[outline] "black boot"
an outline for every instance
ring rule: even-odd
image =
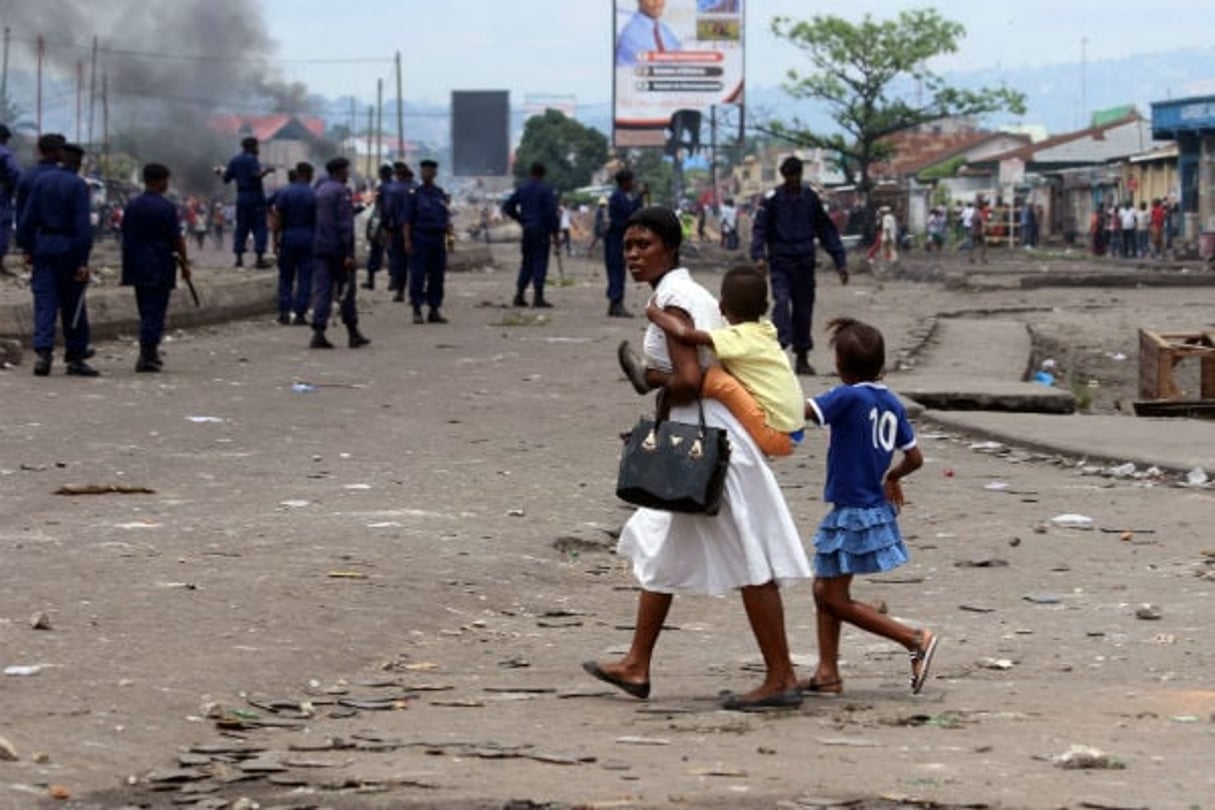
[[[609,317],[625,318],[632,318],[633,316],[631,312],[624,308],[623,303],[619,300],[615,300],[610,302],[608,313],[607,313]]]
[[[813,366],[809,363],[807,356],[808,350],[798,350],[795,354],[796,358],[795,369],[795,374],[803,376],[812,376],[816,375],[816,371]]]
[[[290,310],[286,309],[282,309],[279,313],[278,319],[278,323],[282,325],[289,325],[291,320],[290,315]]]
[[[369,338],[360,333],[356,325],[347,325],[348,335],[348,346],[352,349],[356,349],[369,344],[371,342]]]
[[[444,324],[449,323],[447,319],[441,315],[439,309],[436,307],[432,307],[427,317],[427,322],[430,323]]]
[[[309,324],[305,312],[295,313],[292,322],[292,326],[308,326]]]
[[[243,268],[243,254],[237,254],[235,260],[233,267],[237,268]]]
[[[397,290],[394,295],[393,300],[395,302],[404,302],[405,298],[405,293],[403,288]]]
[[[266,269],[272,267],[272,263],[266,260],[263,254],[257,254],[255,265],[255,268],[260,269]]]
[[[543,308],[551,308],[554,306],[544,298],[544,294],[542,289],[536,289],[533,300],[533,307],[538,309]]]
[[[310,348],[315,349],[333,349],[334,345],[326,338],[324,327],[313,326],[313,336],[310,344]]]
[[[374,275],[369,273],[366,281],[361,285],[363,289],[371,290],[375,289],[374,279]]]
[[[425,319],[423,315],[420,307],[416,306],[413,309],[413,316],[412,320],[414,324],[421,324],[425,323]]]
[[[53,360],[53,352],[49,350],[41,350],[37,352],[37,359],[33,367],[33,372],[35,376],[47,376],[50,374]]]
[[[100,372],[91,367],[84,359],[79,356],[74,355],[66,359],[66,366],[65,373],[69,376],[94,377],[100,376]]]
[[[513,306],[518,307],[527,307],[528,303],[524,291],[520,290],[516,294],[513,300]]]
[[[155,373],[161,371],[161,366],[156,355],[156,346],[153,344],[141,343],[140,348],[140,354],[134,369],[136,373]]]

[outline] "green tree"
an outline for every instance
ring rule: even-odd
[[[858,188],[867,203],[872,184],[869,167],[892,156],[893,150],[884,139],[892,133],[945,117],[980,115],[1001,110],[1024,113],[1024,95],[1003,86],[973,91],[951,86],[925,65],[935,57],[956,52],[966,28],[941,16],[935,9],[904,10],[893,20],[875,20],[868,14],[857,24],[832,15],[819,15],[806,22],[778,16],[771,22],[774,34],[803,50],[813,67],[809,73],[789,69],[784,89],[795,98],[821,100],[842,132],[814,133],[798,120],[772,123],[770,131],[800,145],[825,148],[838,154],[845,177]],[[903,86],[917,100],[911,101],[898,91]]]
[[[516,152],[514,175],[520,182],[528,177],[531,164],[537,161],[545,165],[547,172],[546,180],[559,192],[567,192],[590,183],[594,172],[600,169],[609,156],[607,138],[600,132],[564,115],[560,111],[549,109],[542,115],[532,117],[526,122],[522,139]]]

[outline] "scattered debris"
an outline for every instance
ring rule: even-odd
[[[113,483],[109,484],[63,485],[52,494],[69,496],[86,495],[117,494],[155,494],[155,490],[145,486]]]
[[[1209,478],[1206,472],[1201,468],[1194,468],[1187,473],[1185,477],[1186,484],[1190,486],[1197,487],[1205,486],[1209,482]]]
[[[1136,618],[1150,621],[1162,619],[1162,614],[1158,606],[1148,603],[1144,603],[1137,608],[1135,612]]]
[[[1010,670],[1014,666],[1014,662],[1009,659],[1001,659],[986,657],[976,662],[977,666],[983,669],[1002,671]]]
[[[30,621],[31,629],[48,631],[52,629],[50,618],[46,612],[40,611],[31,616]]]
[[[38,675],[42,670],[44,665],[14,665],[6,667],[3,671],[3,675],[14,677],[28,677]]]
[[[19,757],[15,747],[6,739],[0,736],[0,761],[18,761]]]
[[[1120,770],[1126,767],[1124,763],[1111,757],[1098,749],[1092,747],[1080,745],[1074,745],[1066,752],[1051,759],[1056,766],[1065,769],[1113,769]]]
[[[1094,528],[1095,522],[1093,518],[1085,515],[1072,513],[1064,513],[1051,518],[1050,523],[1055,526],[1061,528],[1067,528],[1083,530],[1090,530]]]

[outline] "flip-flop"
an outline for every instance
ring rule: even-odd
[[[927,679],[938,642],[937,634],[931,634],[926,647],[917,648],[916,650],[909,652],[913,670],[911,681],[912,694],[919,694]],[[918,673],[915,667],[919,664]],[[924,635],[921,631],[921,641]]]
[[[582,663],[582,669],[593,677],[620,689],[629,695],[643,700],[647,698],[650,692],[650,682],[629,682],[604,670],[594,660],[589,660]]]
[[[801,688],[793,688],[760,698],[748,699],[738,694],[728,694],[723,696],[720,702],[722,708],[729,711],[751,712],[778,709],[792,709],[800,707],[803,702],[804,696]]]
[[[648,394],[650,390],[645,378],[645,371],[640,364],[637,357],[630,347],[629,341],[625,340],[620,343],[617,350],[617,356],[620,367],[638,394],[643,396]]]
[[[816,681],[812,678],[799,684],[799,688],[805,693],[823,695],[837,695],[842,693],[842,679],[838,679],[830,681]]]

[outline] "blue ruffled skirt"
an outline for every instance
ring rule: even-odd
[[[835,506],[821,523],[813,541],[816,552],[813,563],[816,577],[834,577],[859,574],[871,574],[889,571],[907,562],[909,556],[897,524],[897,513],[893,506],[888,503],[874,508]]]

